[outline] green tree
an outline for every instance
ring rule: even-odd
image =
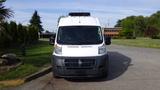
[[[148,16],[147,27],[147,31],[144,33],[147,33],[146,35],[154,39],[155,38],[160,38],[160,11],[157,11],[157,12],[153,14],[149,17]],[[152,32],[150,34],[148,33],[146,32]]]
[[[0,34],[0,46],[1,48],[5,47],[9,47],[9,46],[12,41],[12,37],[9,33],[9,30],[8,26],[9,28],[9,23],[7,22],[3,22],[2,24],[3,28],[2,32]]]
[[[122,29],[123,29],[120,33],[121,36],[125,36],[127,38],[134,38],[138,36],[139,37],[144,36],[144,33],[147,28],[147,24],[148,18],[147,17],[139,16],[131,16],[127,17],[121,20],[118,20],[116,25],[114,26],[117,27],[122,27]]]
[[[0,3],[0,23],[5,20],[5,19],[10,17],[14,15],[12,13],[14,12],[10,9],[5,7],[3,4],[5,1],[6,0],[2,0]]]
[[[157,12],[151,15],[149,19],[148,24],[153,25],[160,29],[160,11],[157,11]]]
[[[7,23],[5,23],[5,20],[10,17],[14,15],[12,13],[14,12],[10,9],[5,7],[3,4],[5,1],[6,0],[1,0],[0,3],[0,47],[3,47],[7,45],[5,45],[8,40],[6,40],[11,38],[6,31],[4,25],[7,25]]]
[[[18,39],[19,44],[20,44],[24,43],[25,37],[24,37],[26,33],[25,32],[23,29],[23,28],[22,24],[19,23],[17,28],[18,34],[17,33]]]
[[[147,18],[146,18],[142,16],[138,16],[136,17],[135,18],[135,24],[134,28],[136,32],[136,36],[140,37],[144,37],[144,33],[147,28]]]
[[[128,17],[122,21],[122,28],[123,30],[119,33],[123,36],[124,36],[129,39],[130,38],[135,38],[136,36],[135,32],[136,34],[135,29],[135,16],[131,16],[129,17]]]
[[[150,26],[149,25],[146,31],[145,30],[145,35],[153,39],[160,39],[160,37],[158,37],[159,33],[159,30],[157,28]]]
[[[28,28],[28,33],[29,43],[36,43],[38,40],[38,31],[37,27],[31,26],[31,24]]]
[[[45,29],[42,28],[41,22],[42,23],[40,19],[40,17],[37,11],[35,11],[30,21],[30,25],[37,28],[39,32],[39,33],[43,33],[41,32]]]
[[[116,25],[113,27],[122,27],[122,23],[123,19],[122,20],[118,20]]]
[[[18,34],[17,30],[17,26],[16,22],[12,21],[11,21],[8,27],[9,29],[9,30],[8,34],[12,37],[12,41],[13,43],[17,43],[17,32]]]
[[[150,16],[148,22],[148,26],[156,27],[156,28],[160,30],[160,11],[159,11],[155,13]]]

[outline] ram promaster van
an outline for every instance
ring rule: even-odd
[[[110,44],[111,42],[109,37],[104,37],[102,28],[99,21],[96,17],[92,17],[91,18],[90,13],[82,12],[73,12],[68,14],[68,16],[60,18],[60,19],[58,23],[58,31],[55,38],[50,38],[50,44],[54,44],[54,50],[52,60],[53,69],[53,73],[54,77],[70,77],[68,78],[75,77],[94,77],[107,76],[108,70],[108,66],[109,62],[108,57],[106,46]]]

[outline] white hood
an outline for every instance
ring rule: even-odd
[[[79,57],[94,56],[98,56],[98,45],[63,45],[62,48],[62,56],[68,56],[75,57]]]

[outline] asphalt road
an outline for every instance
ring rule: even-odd
[[[62,78],[60,79],[56,79],[52,77],[52,73],[50,73],[44,76],[32,81],[18,87],[7,89],[10,90],[160,90],[160,49],[139,48],[135,47],[119,46],[117,45],[112,45],[108,47],[109,51],[110,69],[108,78],[85,79],[77,80],[71,80]]]

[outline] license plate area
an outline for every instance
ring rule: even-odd
[[[86,75],[86,70],[77,70],[74,72],[78,75],[84,75],[82,76]]]
[[[65,59],[65,65],[66,69],[89,69],[93,69],[95,65],[95,59]],[[78,71],[79,71],[80,70],[78,70]],[[83,71],[82,70],[82,72],[83,72]]]

